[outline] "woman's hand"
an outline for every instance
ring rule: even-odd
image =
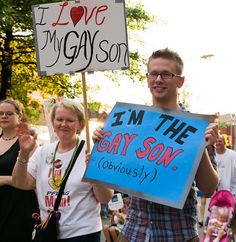
[[[22,122],[21,121],[18,125],[16,130],[17,132],[20,148],[20,152],[21,156],[25,157],[29,157],[30,152],[33,150],[36,144],[35,138],[34,137],[30,135],[29,128],[27,124],[28,123]]]

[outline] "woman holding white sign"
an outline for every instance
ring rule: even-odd
[[[81,141],[78,135],[84,127],[85,121],[82,108],[76,103],[68,100],[64,100],[54,105],[51,115],[51,119],[53,127],[58,137],[59,141],[39,147],[29,160],[29,152],[34,148],[35,141],[29,134],[28,127],[23,123],[18,126],[18,134],[20,146],[20,152],[13,173],[13,179],[15,186],[25,190],[32,189],[36,189],[39,203],[41,220],[45,220],[49,210],[53,208],[56,197],[66,171],[66,169],[75,155],[75,153]],[[100,206],[99,202],[106,203],[110,200],[113,192],[105,187],[84,182],[81,181],[86,168],[85,145],[77,158],[67,181],[59,208],[60,215],[59,224],[59,232],[58,237],[59,241],[76,242],[100,242],[102,226],[100,215]]]

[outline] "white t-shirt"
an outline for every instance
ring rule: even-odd
[[[122,215],[123,219],[121,219],[116,215],[114,215],[114,221],[119,229],[123,229],[126,217],[126,214],[122,213],[119,214]]]
[[[218,188],[219,190],[224,189],[231,191],[231,193],[235,195],[236,193],[236,152],[230,149],[226,148],[226,151],[222,154],[218,154],[216,151],[216,157],[217,166],[219,171],[220,177],[220,182]]]
[[[86,144],[85,144],[68,178],[59,208],[61,215],[59,222],[60,226],[60,231],[59,238],[62,239],[69,238],[92,233],[100,231],[102,228],[102,224],[100,214],[100,205],[95,198],[91,183],[83,182],[81,180],[84,174],[86,168],[85,155]],[[53,185],[53,181],[61,180],[70,161],[73,154],[74,149],[71,150],[65,153],[56,153],[54,165],[54,180],[52,176],[52,165],[51,163],[57,142],[45,145],[37,149],[31,158],[28,167],[28,171],[36,180],[36,189],[40,210],[40,215],[43,221],[47,217],[48,209],[53,209],[54,203],[57,196],[57,191]]]

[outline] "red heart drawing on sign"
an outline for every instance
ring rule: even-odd
[[[73,22],[74,26],[79,22],[82,17],[84,13],[84,11],[83,7],[79,6],[80,7],[75,7],[71,8],[70,15]]]

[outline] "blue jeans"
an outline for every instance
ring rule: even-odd
[[[85,235],[75,237],[66,239],[61,239],[57,241],[66,242],[100,242],[101,238],[101,231],[97,232]]]

